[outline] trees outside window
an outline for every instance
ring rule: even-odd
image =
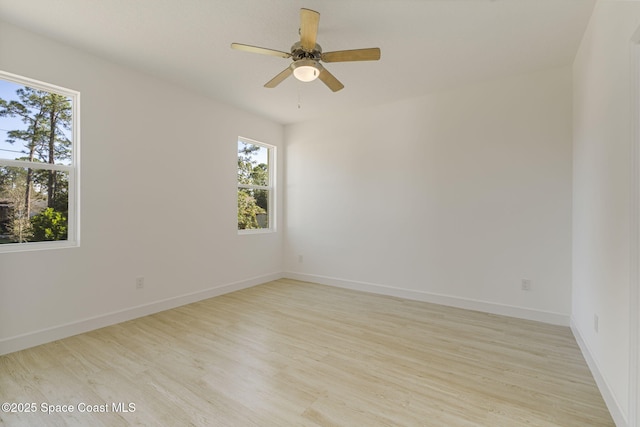
[[[237,195],[238,211],[238,230],[266,230],[273,229],[273,201],[274,197],[273,182],[274,147],[266,144],[239,138],[238,142],[237,177],[238,191]]]
[[[79,129],[78,118],[79,93],[6,73],[0,73],[0,250],[9,250],[14,247],[37,242],[56,242],[77,243],[76,221],[77,217],[76,206],[77,161]]]

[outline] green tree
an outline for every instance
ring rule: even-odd
[[[254,185],[262,185],[267,186],[269,183],[269,175],[268,166],[263,163],[255,165],[252,169],[251,175]],[[254,198],[258,206],[266,213],[268,210],[268,191],[264,190],[255,190],[254,193]]]
[[[54,164],[58,161],[70,159],[71,151],[71,142],[66,136],[65,131],[71,130],[72,112],[72,108],[70,100],[64,96],[57,94],[40,91],[44,99],[44,111],[46,115],[45,128],[45,137],[39,153],[40,159],[50,164]],[[58,190],[58,177],[63,175],[55,171],[48,171],[47,190],[48,197],[47,202],[47,207],[54,208],[56,199],[59,197]]]
[[[256,200],[252,193],[252,190],[246,189],[238,189],[238,229],[254,229],[259,228],[259,224],[257,218],[258,215],[267,213],[266,211],[256,203]]]
[[[256,153],[261,149],[261,147],[253,144],[239,143],[240,148],[238,150],[238,163],[237,178],[239,184],[246,184],[250,185],[255,184],[254,179],[253,170],[254,166],[257,162],[255,158]]]
[[[47,189],[52,172],[54,175],[55,184],[55,190],[53,193],[53,197],[47,197],[47,207],[51,207],[65,216],[68,216],[68,191],[69,185],[67,173],[59,171],[52,171],[40,169],[33,172],[33,184],[40,188]]]
[[[0,97],[0,117],[20,117],[23,123],[27,124],[27,129],[15,130],[8,130],[6,142],[14,144],[18,141],[22,141],[24,149],[22,152],[27,155],[24,159],[30,162],[35,161],[38,147],[46,137],[44,128],[45,114],[44,99],[33,89],[25,87],[17,90],[17,94],[21,102],[14,100],[8,102]],[[31,204],[33,169],[27,168],[26,181],[24,199],[24,208],[28,214],[31,210]],[[15,209],[22,209],[16,205]]]
[[[0,198],[8,203],[11,208],[9,217],[6,223],[6,227],[12,242],[22,243],[29,241],[32,236],[31,224],[24,200],[26,182],[28,174],[24,168],[8,167],[0,167]]]
[[[66,240],[67,236],[67,219],[61,213],[56,211],[52,208],[47,208],[39,214],[31,218],[31,222],[33,238],[34,241]]]
[[[261,228],[258,218],[259,215],[264,215],[268,213],[268,191],[263,189],[247,188],[242,188],[242,185],[253,186],[265,186],[269,185],[269,172],[268,165],[257,161],[257,153],[265,148],[257,145],[240,142],[238,152],[238,166],[237,177],[239,186],[238,191],[238,229],[252,229]]]

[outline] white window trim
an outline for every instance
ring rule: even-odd
[[[69,186],[68,203],[68,221],[67,240],[61,241],[32,242],[18,243],[8,243],[0,245],[0,253],[42,250],[78,247],[80,246],[80,138],[80,92],[52,84],[17,75],[0,70],[0,78],[17,84],[66,96],[72,99],[72,128],[71,165],[37,163],[37,169],[64,171],[68,173]],[[0,158],[0,166],[26,167],[30,163]]]
[[[270,186],[261,186],[241,184],[236,183],[237,188],[258,189],[268,190],[269,197],[268,200],[269,211],[268,216],[268,228],[252,229],[237,229],[239,235],[266,234],[276,232],[276,217],[277,213],[276,204],[276,172],[277,168],[276,159],[276,153],[277,147],[273,145],[240,136],[236,140],[249,144],[257,145],[268,149],[269,182]]]

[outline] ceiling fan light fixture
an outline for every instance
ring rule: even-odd
[[[310,82],[316,79],[319,75],[321,71],[320,64],[313,60],[307,59],[299,60],[293,63],[292,65],[294,77],[300,81],[305,82]]]

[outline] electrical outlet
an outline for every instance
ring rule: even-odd
[[[597,334],[599,331],[599,316],[596,314],[594,314],[594,329]]]
[[[524,291],[530,291],[531,289],[531,280],[527,279],[522,279],[521,282],[521,289]]]
[[[143,289],[144,287],[144,277],[140,277],[142,276],[136,278],[136,289]]]
[[[304,261],[303,255],[299,254],[298,257],[298,263],[303,263]]]

